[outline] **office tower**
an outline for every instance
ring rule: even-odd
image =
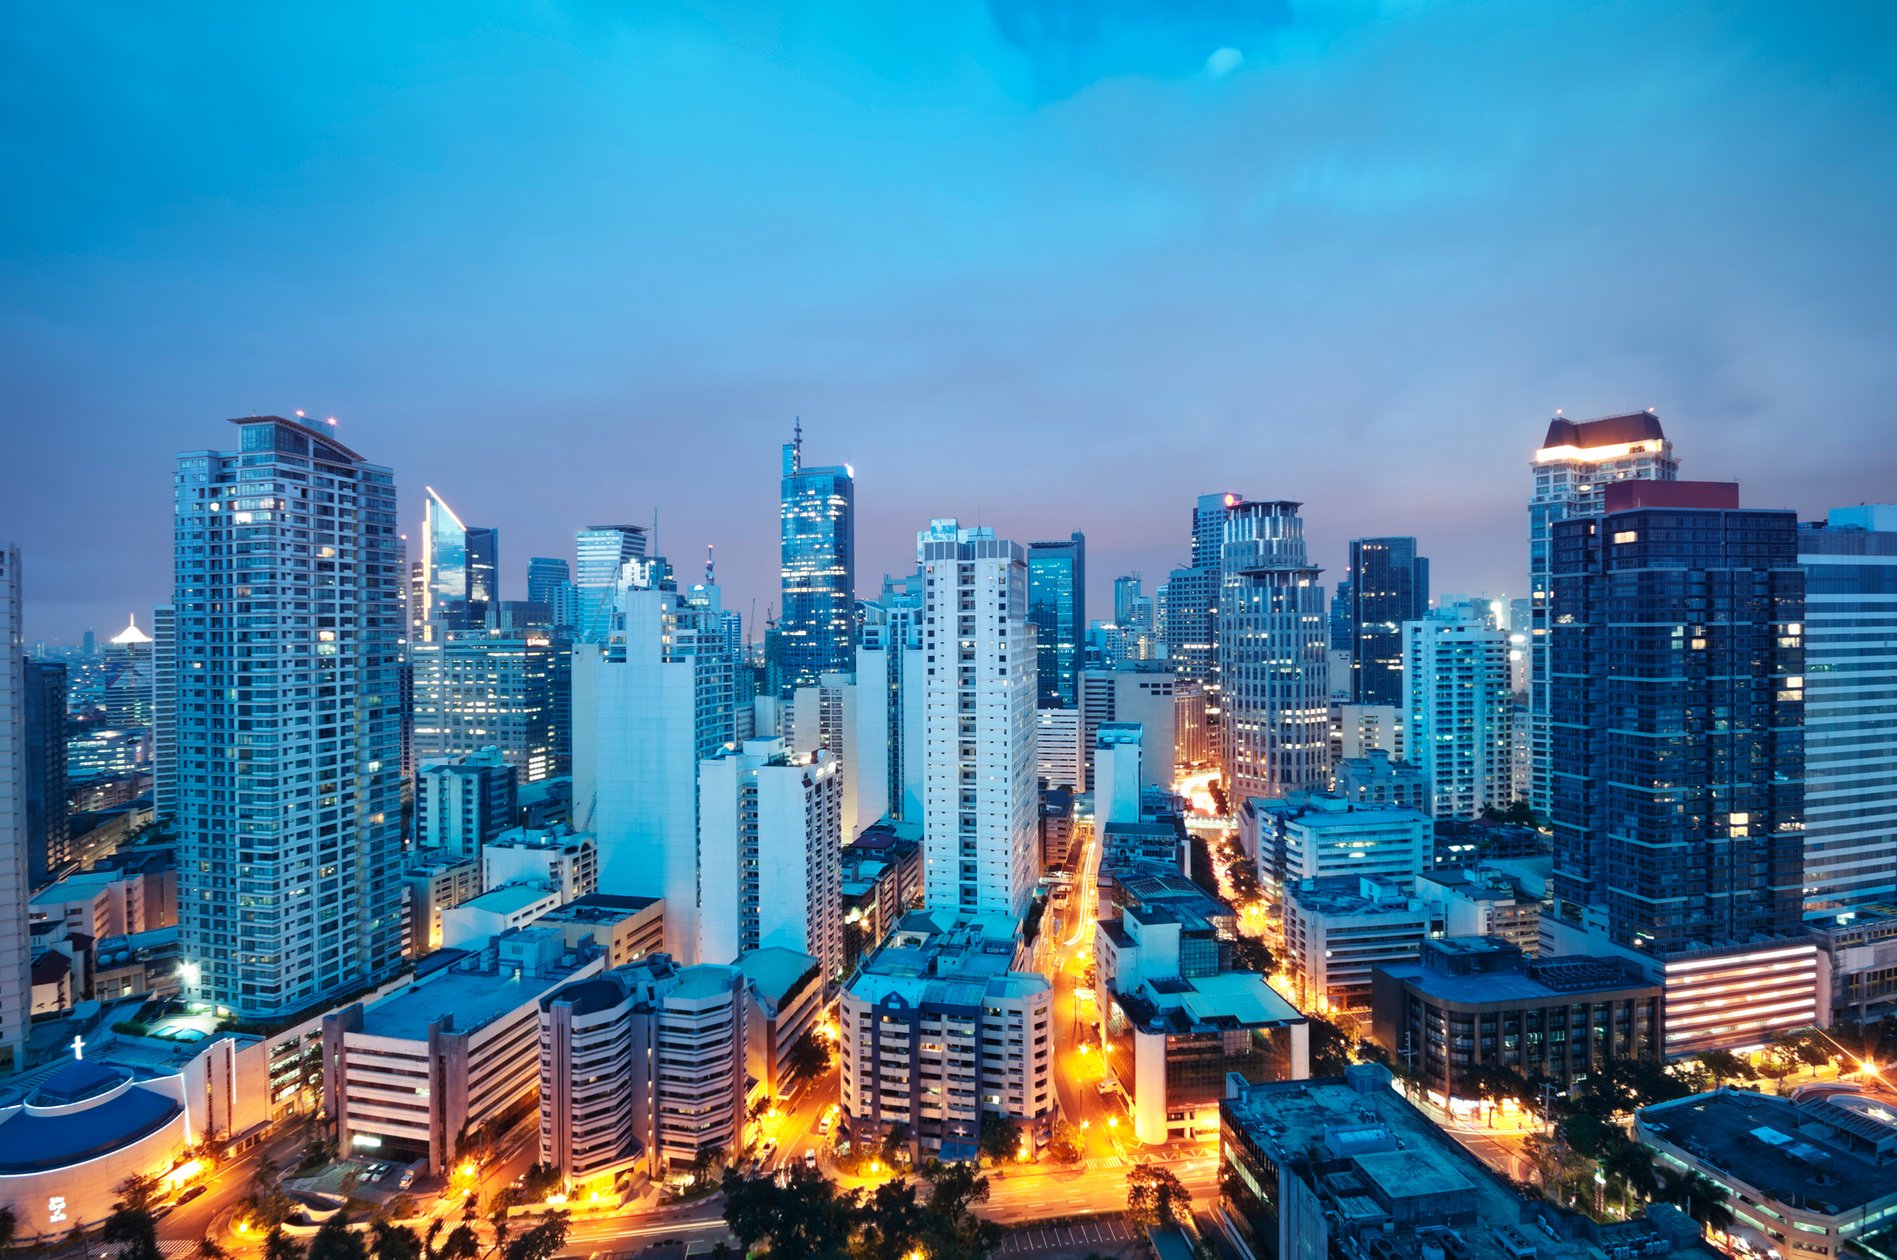
[[[176,712],[180,925],[187,996],[257,1020],[278,1018],[385,976],[399,963],[402,952],[400,722],[397,702],[403,566],[393,476],[339,443],[329,427],[270,415],[238,418],[239,450],[181,453],[175,481],[175,619],[178,659]]]
[[[1799,559],[1806,572],[1806,615],[1804,620],[1806,765],[1805,769],[1804,912],[1808,918],[1829,917],[1874,905],[1897,905],[1897,803],[1889,788],[1897,779],[1897,721],[1889,716],[1897,689],[1897,572],[1897,505],[1869,505],[1831,509],[1825,521],[1802,526],[1798,534]]]
[[[816,958],[827,978],[835,979],[842,966],[840,869],[842,788],[837,759],[823,748],[803,757],[793,757],[780,739],[757,739],[704,761],[699,768],[699,875],[706,893],[700,911],[700,957],[732,961],[742,953],[768,947],[789,949]]]
[[[1429,603],[1428,560],[1418,555],[1415,537],[1384,537],[1351,540],[1350,547],[1350,618],[1352,634],[1352,703],[1400,706],[1403,702],[1403,623],[1424,617]]]
[[[1083,658],[1085,629],[1085,536],[1076,530],[1067,541],[1031,542],[1028,546],[1029,592],[1029,616],[1035,628],[1038,704],[1042,708],[1076,708],[1078,679]]]
[[[575,641],[581,643],[603,643],[609,638],[617,594],[626,562],[646,556],[647,538],[644,527],[629,525],[593,525],[576,533],[577,565],[574,578],[574,605]]]
[[[527,583],[527,598],[530,603],[543,605],[547,608],[552,625],[557,628],[570,628],[574,621],[574,589],[569,565],[564,559],[544,557],[531,557],[528,564]]]
[[[1513,802],[1513,701],[1510,687],[1507,633],[1492,626],[1477,607],[1458,603],[1402,625],[1405,733],[1412,760],[1430,782],[1430,813],[1436,819],[1473,819],[1485,808],[1504,809]]]
[[[1791,512],[1741,509],[1733,483],[1640,481],[1606,486],[1600,518],[1556,522],[1551,541],[1550,670],[1555,899],[1565,918],[1577,922],[1590,906],[1604,907],[1609,940],[1659,959],[1705,948],[1783,938],[1799,928],[1802,840],[1805,578],[1798,564],[1796,518]]]
[[[1531,591],[1528,623],[1530,802],[1544,816],[1551,807],[1550,693],[1548,652],[1552,528],[1559,520],[1600,515],[1605,486],[1624,480],[1675,481],[1679,463],[1657,417],[1650,411],[1577,422],[1556,415],[1532,461],[1533,487],[1529,506],[1530,537],[1529,578]]]
[[[409,658],[413,673],[413,756],[419,761],[459,756],[496,747],[518,771],[521,783],[537,782],[556,773],[556,649],[545,632],[503,635],[498,632],[450,631],[432,642],[410,644]]]
[[[167,606],[153,610],[153,690],[152,719],[154,818],[166,822],[175,815],[177,806],[177,704],[178,666],[175,611]],[[407,707],[404,703],[403,729],[407,727]]]
[[[632,567],[602,621],[620,623],[607,642],[577,646],[573,662],[574,769],[573,824],[599,838],[601,890],[608,894],[658,896],[665,901],[666,952],[686,962],[699,961],[698,768],[732,738],[734,673],[726,631],[715,614],[691,604],[676,591],[640,584],[660,577],[657,563]],[[705,889],[707,897],[729,896],[729,890]]]
[[[422,532],[420,607],[410,607],[414,623],[410,636],[416,641],[434,641],[447,632],[484,629],[498,600],[498,530],[465,525],[432,487],[426,487]]]
[[[26,810],[25,673],[22,640],[23,601],[20,553],[14,544],[0,540],[0,1071],[11,1072],[23,1069],[32,1005],[31,962],[28,927],[29,865]]]
[[[516,825],[519,773],[496,748],[487,748],[467,755],[423,761],[416,774],[414,833],[416,847],[440,849],[457,856],[479,858],[483,846]]]
[[[1222,560],[1222,594],[1219,617],[1218,648],[1227,795],[1234,804],[1253,797],[1277,797],[1325,781],[1328,774],[1328,643],[1324,590],[1317,580],[1321,571],[1307,560],[1298,503],[1285,501],[1243,502],[1228,509]]]
[[[890,818],[920,824],[924,815],[923,797],[927,765],[925,682],[928,668],[923,638],[923,575],[919,572],[896,580],[885,576],[881,594],[874,604],[865,604],[857,666],[859,712],[868,729],[886,730],[887,768],[881,799]],[[871,824],[878,820],[866,817],[873,790],[866,785],[857,790],[865,806],[858,819]],[[877,710],[872,694],[881,679],[883,706]]]
[[[1142,592],[1142,578],[1137,574],[1117,577],[1114,582],[1114,620],[1117,625],[1128,628],[1151,627],[1151,602]]]
[[[1329,604],[1328,627],[1329,646],[1332,652],[1342,652],[1354,661],[1356,632],[1353,616],[1352,594],[1353,588],[1351,579],[1347,577],[1337,583]]]
[[[1167,584],[1167,611],[1163,639],[1170,667],[1178,674],[1201,684],[1204,689],[1206,717],[1214,744],[1218,744],[1222,710],[1217,673],[1218,612],[1221,596],[1221,554],[1225,517],[1241,500],[1236,493],[1198,495],[1193,512],[1189,565],[1169,573]]]
[[[924,578],[924,645],[933,673],[925,679],[925,884],[929,908],[951,915],[985,913],[1020,917],[1026,912],[1039,872],[1037,834],[1038,793],[1034,769],[1035,639],[1027,614],[1027,566],[1022,548],[984,527],[964,528],[951,519],[935,521],[917,537]]]
[[[67,665],[58,662],[27,660],[24,664],[23,692],[24,734],[24,800],[29,879],[34,886],[46,883],[70,861],[66,790],[67,776]]]
[[[794,441],[782,447],[781,508],[781,599],[777,625],[781,691],[814,684],[825,672],[846,672],[853,668],[852,647],[855,577],[853,471],[847,466],[806,467],[802,462],[800,421]]]
[[[103,656],[104,670],[102,688],[106,723],[121,729],[147,729],[151,726],[154,685],[153,639],[137,626],[133,617],[125,628],[113,636]]]
[[[1112,670],[1087,670],[1081,677],[1081,725],[1083,790],[1094,790],[1097,773],[1095,754],[1098,732],[1105,723],[1136,724],[1142,732],[1141,778],[1143,786],[1172,790],[1178,765],[1188,763],[1181,756],[1181,746],[1192,742],[1192,724],[1203,721],[1203,694],[1193,682],[1150,665]]]

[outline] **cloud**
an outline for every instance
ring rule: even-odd
[[[1237,70],[1244,63],[1244,56],[1240,50],[1230,47],[1222,47],[1213,52],[1206,60],[1206,71],[1212,78],[1223,78]]]

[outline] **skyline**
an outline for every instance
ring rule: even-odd
[[[1091,17],[1042,1],[840,19],[848,5],[760,17],[744,5],[637,26],[602,12],[520,14],[444,7],[365,24],[351,13],[32,11],[1,34],[6,165],[32,194],[0,210],[0,365],[12,457],[0,464],[1,531],[23,547],[29,639],[73,641],[168,601],[168,471],[177,452],[225,443],[225,419],[253,412],[339,416],[341,438],[396,472],[404,531],[416,535],[425,484],[469,520],[501,529],[504,596],[519,597],[529,555],[571,556],[573,530],[599,520],[660,521],[659,546],[687,576],[713,542],[731,608],[775,604],[777,452],[801,414],[811,461],[857,469],[859,597],[909,567],[913,536],[934,515],[981,522],[1020,542],[1086,533],[1095,608],[1118,573],[1141,571],[1150,590],[1184,557],[1192,497],[1216,489],[1301,500],[1326,588],[1335,588],[1350,537],[1414,533],[1442,592],[1523,593],[1529,457],[1547,420],[1656,407],[1691,479],[1738,478],[1747,504],[1800,512],[1887,498],[1897,462],[1878,409],[1895,384],[1885,292],[1897,275],[1880,220],[1897,182],[1889,15],[1868,5],[1791,18],[1759,6],[1607,6],[1579,14],[1504,3],[1423,9],[1345,3],[1239,17],[1224,5],[1118,5]]]

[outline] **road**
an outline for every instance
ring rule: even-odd
[[[158,1237],[163,1241],[198,1241],[211,1233],[214,1224],[250,1192],[258,1160],[267,1153],[280,1169],[293,1167],[313,1131],[300,1124],[291,1125],[245,1154],[215,1170],[202,1184],[208,1186],[206,1193],[174,1210],[159,1223]]]
[[[1068,887],[1068,905],[1049,914],[1036,945],[1032,968],[1049,977],[1054,988],[1054,1079],[1062,1116],[1082,1131],[1084,1153],[1089,1159],[1120,1155],[1118,1127],[1127,1123],[1122,1107],[1101,1097],[1097,1086],[1106,1074],[1097,1033],[1098,1015],[1092,998],[1082,996],[1082,980],[1092,960],[1093,935],[1098,914],[1098,863],[1100,848],[1097,837],[1089,834],[1074,864],[1075,880]]]

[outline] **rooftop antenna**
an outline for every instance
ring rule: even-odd
[[[710,586],[715,584],[715,574],[714,545],[707,543],[705,569],[705,585]]]
[[[658,546],[659,518],[659,511],[655,505],[652,516],[652,524],[648,549],[649,556],[656,558],[663,555]]]
[[[750,615],[745,624],[745,641],[748,658],[749,655],[756,616],[756,601],[754,595],[750,607]]]

